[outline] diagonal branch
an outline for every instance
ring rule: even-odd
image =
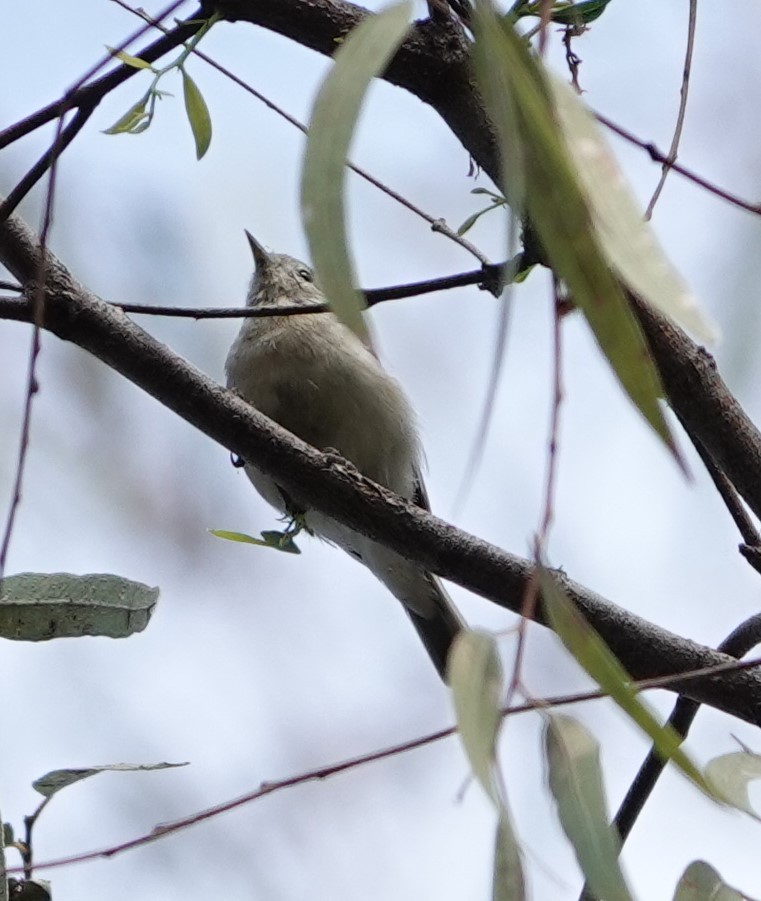
[[[274,478],[293,496],[385,544],[436,573],[512,611],[519,612],[533,566],[529,561],[505,552],[434,517],[367,480],[342,460],[320,453],[299,440],[200,372],[136,325],[123,312],[98,298],[77,282],[58,260],[48,253],[42,326],[64,340],[72,341],[127,378],[224,447],[250,460]],[[731,658],[673,634],[627,612],[561,575],[565,590],[606,641],[634,679],[664,676],[724,663]],[[748,669],[674,686],[686,695],[761,726],[761,673]],[[26,298],[26,320],[31,319],[42,250],[32,232],[15,216],[0,224],[0,259],[23,285]],[[22,318],[17,306],[15,319]],[[536,620],[544,622],[538,610]]]

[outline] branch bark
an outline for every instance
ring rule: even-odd
[[[14,215],[0,225],[0,259],[24,287],[24,298],[0,298],[0,317],[31,322],[36,312],[42,327],[88,351],[230,451],[254,461],[291,494],[420,563],[435,573],[519,614],[532,564],[462,531],[404,501],[366,479],[341,460],[309,447],[162,345],[120,311],[85,289],[53,255],[45,254],[46,283],[42,290],[35,282],[41,269],[42,250],[33,233]],[[663,676],[728,662],[732,658],[675,635],[621,609],[582,586],[560,575],[566,591],[635,679]],[[684,683],[685,695],[761,726],[761,673],[751,669]]]

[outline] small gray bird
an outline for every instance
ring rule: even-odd
[[[245,319],[226,360],[227,385],[270,418],[317,449],[337,451],[366,476],[425,509],[430,509],[420,473],[422,454],[414,413],[399,384],[384,371],[372,350],[330,312]],[[457,633],[466,626],[437,578],[418,565],[319,512],[306,509],[303,519],[309,530],[344,549],[370,569],[404,605],[442,679],[446,678],[446,656]],[[309,267],[288,255],[269,253],[246,231],[256,266],[246,302],[253,307],[312,306],[327,302]],[[297,498],[291,499],[251,461],[245,461],[245,472],[262,497],[282,513],[302,512]]]

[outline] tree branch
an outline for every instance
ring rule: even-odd
[[[287,490],[290,495],[385,544],[436,573],[514,612],[519,612],[532,567],[531,562],[505,552],[434,517],[367,480],[339,458],[314,450],[200,372],[133,323],[128,316],[83,288],[54,256],[46,255],[47,283],[43,292],[42,327],[88,351],[229,450],[253,461]],[[676,636],[607,602],[584,587],[559,575],[565,590],[613,650],[634,680],[674,674],[727,662],[728,656]],[[676,686],[688,696],[761,726],[761,674],[754,670],[728,673]],[[27,298],[34,298],[42,251],[32,232],[14,215],[0,225],[0,259],[22,284]],[[27,320],[32,320],[32,302],[27,300]],[[543,622],[540,610],[536,621]]]

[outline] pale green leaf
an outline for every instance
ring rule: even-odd
[[[645,219],[598,125],[584,103],[568,84],[553,75],[549,81],[561,128],[591,211],[592,222],[603,253],[624,284],[636,295],[664,313],[705,341],[714,341],[717,337],[717,328],[699,308],[696,301],[662,249],[651,226]]]
[[[55,794],[64,788],[77,782],[103,772],[135,772],[149,771],[187,766],[187,762],[177,763],[161,762],[153,764],[117,764],[71,769],[60,769],[49,772],[32,783],[32,787],[46,798]]]
[[[725,883],[718,872],[709,864],[703,861],[695,861],[690,863],[680,879],[673,897],[673,901],[752,901],[748,896],[732,888]]]
[[[574,718],[563,715],[547,716],[544,739],[550,789],[555,799],[561,824],[574,849],[581,869],[593,895],[608,901],[633,901],[619,864],[620,839],[614,827],[610,823],[599,757],[599,745],[590,733]]]
[[[504,689],[501,663],[494,637],[485,631],[463,630],[456,638],[448,657],[447,680],[452,692],[459,734],[474,773],[486,792],[499,807],[500,801],[494,772],[496,740],[501,720],[500,703]]]
[[[138,69],[153,69],[151,64],[137,57],[132,56],[123,51],[119,51],[111,47],[107,46],[106,48],[110,54],[128,66]]]
[[[751,803],[748,791],[748,783],[761,778],[761,756],[747,751],[741,751],[723,755],[710,760],[705,767],[705,778],[720,799],[757,819],[761,819]]]
[[[655,431],[676,455],[676,449],[659,400],[664,395],[660,379],[640,328],[630,308],[622,288],[609,265],[592,226],[592,216],[580,186],[566,143],[558,126],[545,69],[506,19],[499,19],[488,0],[477,0],[475,63],[479,85],[498,133],[503,159],[505,188],[512,208],[518,214],[525,211],[555,272],[567,285],[573,299],[585,315],[602,350],[628,395]]]
[[[335,314],[361,338],[368,334],[362,318],[363,301],[356,287],[356,277],[348,249],[344,200],[345,164],[359,114],[371,81],[385,69],[407,31],[411,8],[410,2],[404,2],[364,19],[345,39],[335,53],[333,66],[318,92],[312,113],[302,174],[301,195],[304,224],[319,282]]]
[[[631,686],[631,679],[610,649],[567,596],[551,573],[545,567],[539,567],[539,576],[543,607],[550,625],[579,664],[652,740],[660,756],[671,761],[691,780],[713,800],[718,800],[699,769],[681,748],[682,739],[670,724],[661,724],[656,716]]]
[[[6,577],[0,584],[0,636],[14,640],[37,641],[65,637],[93,635],[121,638],[142,631],[148,624],[158,599],[159,589],[112,574],[96,574],[78,575],[63,573],[24,573]]]
[[[500,817],[496,831],[493,876],[492,901],[522,901],[526,898],[525,883],[520,849],[509,818],[504,810]]]
[[[208,107],[199,89],[194,81],[184,69],[181,69],[185,109],[195,142],[196,154],[198,161],[204,156],[210,145],[212,134],[212,126]]]

